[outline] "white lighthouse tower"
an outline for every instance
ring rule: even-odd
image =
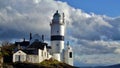
[[[51,43],[52,53],[53,57],[57,58],[58,59],[56,60],[63,61],[63,57],[64,43],[64,28],[65,30],[64,26],[65,28],[64,17],[64,13],[62,16],[59,12],[58,14],[58,9],[55,14],[53,16],[52,23],[50,23],[51,29]]]

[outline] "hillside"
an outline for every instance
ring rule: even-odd
[[[39,64],[35,63],[37,64],[27,63],[15,63],[12,65],[16,68],[76,68],[65,63],[59,62],[57,60],[49,59],[51,60],[46,60],[42,62]]]

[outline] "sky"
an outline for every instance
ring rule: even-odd
[[[61,0],[59,1],[67,2],[69,5],[74,7],[75,8],[81,9],[86,12],[88,13],[93,12],[96,14],[100,14],[109,16],[113,17],[120,16],[120,12],[119,14],[120,10],[119,3],[120,1],[118,0],[114,1],[116,0]]]
[[[64,12],[65,16],[66,28],[65,37],[65,41],[70,41],[70,44],[72,48],[73,46],[74,56],[74,65],[77,66],[98,66],[107,65],[120,64],[120,58],[119,60],[120,54],[120,16],[119,12],[120,12],[118,5],[119,1],[117,1],[109,0],[109,4],[107,0],[99,0],[101,1],[95,0],[96,1],[90,0],[64,0],[65,1],[57,0],[0,0],[0,41],[11,41],[9,42],[19,41],[23,40],[23,38],[29,39],[29,34],[30,32],[34,34],[38,33],[38,34],[42,35],[43,33],[45,36],[45,40],[46,42],[50,42],[50,23],[56,10],[59,10],[59,14]]]

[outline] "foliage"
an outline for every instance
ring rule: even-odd
[[[0,52],[0,58],[2,56],[2,52]]]
[[[15,47],[15,45],[6,41],[4,41],[3,43],[2,41],[1,49],[0,53],[1,51],[0,56],[5,58],[4,59],[3,61],[6,63],[11,62],[12,62],[12,59],[13,51]]]
[[[56,64],[56,65],[62,62],[58,62],[57,60],[50,58],[52,59],[46,60],[45,60],[39,64],[43,66],[51,67]]]
[[[20,63],[18,62],[13,64],[14,67],[17,68],[76,68],[65,63],[63,63],[51,58],[52,59],[46,60],[42,61],[44,62],[38,63],[29,63],[23,62],[25,63]]]
[[[15,47],[15,45],[11,43],[7,42],[3,42],[2,44],[1,51],[2,55],[5,56],[9,56],[13,54],[14,53],[12,53]]]
[[[71,66],[65,63],[60,62],[52,58],[48,60],[45,60],[39,64],[43,67],[50,68],[73,68],[73,66]]]

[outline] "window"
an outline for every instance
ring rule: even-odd
[[[72,58],[72,52],[70,52],[69,55],[70,58]]]
[[[41,56],[43,56],[43,51],[41,51]]]
[[[19,55],[15,55],[15,61],[17,61],[17,63],[20,59]]]
[[[45,58],[46,56],[46,52],[44,52]]]
[[[48,52],[47,54],[47,58],[49,58]]]
[[[20,59],[20,55],[18,55],[18,62],[22,61]]]

